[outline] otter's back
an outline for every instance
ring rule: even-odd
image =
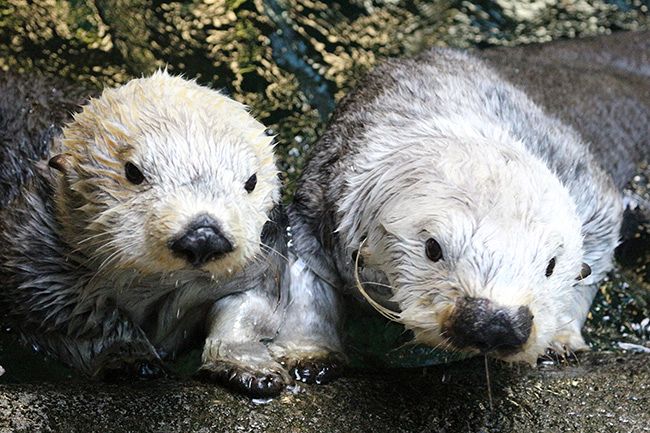
[[[83,88],[53,77],[31,76],[8,73],[0,73],[0,208],[4,208],[16,197],[22,188],[34,174],[34,163],[47,157],[54,138],[61,133],[61,126],[70,119],[73,112],[77,111],[89,92]]]
[[[522,90],[548,113],[575,128],[590,146],[591,150],[606,171],[611,174],[619,188],[629,181],[639,160],[650,157],[650,32],[626,32],[608,36],[515,47],[489,49],[475,53],[509,82]]]

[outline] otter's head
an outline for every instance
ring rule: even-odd
[[[63,173],[60,177],[57,210],[66,240],[98,267],[109,270],[135,270],[147,274],[197,268],[216,276],[229,274],[239,269],[259,252],[261,232],[271,210],[279,198],[279,181],[270,137],[265,135],[264,127],[248,114],[245,107],[218,92],[164,72],[157,72],[151,77],[133,80],[121,87],[104,91],[100,98],[91,100],[65,129],[58,153],[49,164]]]
[[[358,248],[365,267],[371,267],[385,275],[392,289],[392,299],[399,307],[399,312],[391,317],[413,331],[417,341],[428,345],[476,353],[486,353],[504,360],[534,362],[549,346],[554,336],[564,328],[576,326],[570,312],[578,282],[590,272],[583,260],[581,226],[574,203],[566,189],[543,163],[522,151],[521,144],[501,146],[478,139],[460,145],[453,139],[440,138],[434,143],[424,140],[384,155],[378,165],[374,156],[363,156],[348,183],[349,193],[341,208],[342,222],[340,230],[352,251]]]

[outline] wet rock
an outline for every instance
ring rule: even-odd
[[[117,385],[77,381],[70,383],[29,383],[0,385],[0,432],[184,432],[343,432],[459,432],[463,431],[518,432],[600,431],[615,432],[642,432],[650,426],[650,354],[632,354],[598,353],[584,355],[571,365],[542,365],[533,369],[490,362],[493,404],[490,410],[483,359],[473,359],[427,369],[389,370],[375,373],[353,372],[331,384],[323,386],[301,385],[271,401],[254,401],[229,393],[221,388],[196,382],[166,380]]]

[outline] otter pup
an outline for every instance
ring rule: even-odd
[[[163,71],[103,92],[99,98],[89,100],[59,135],[61,115],[45,120],[50,112],[62,112],[74,106],[56,87],[39,78],[22,84],[16,77],[5,75],[1,83],[17,100],[1,106],[8,126],[3,132],[2,203],[0,218],[0,276],[4,282],[0,295],[4,314],[27,342],[92,376],[103,376],[115,370],[144,375],[156,375],[162,359],[171,358],[200,337],[204,342],[201,371],[207,376],[253,396],[276,395],[291,380],[287,368],[274,359],[266,344],[275,337],[289,299],[285,294],[288,281],[286,223],[279,205],[280,187],[271,138],[243,105],[220,93]],[[300,350],[295,349],[291,359],[300,359]]]
[[[619,239],[623,205],[619,189],[632,173],[636,162],[650,155],[650,32],[518,48],[476,52],[434,49],[414,59],[390,60],[375,69],[339,106],[302,172],[289,214],[298,259],[293,267],[292,291],[305,299],[300,321],[309,316],[310,329],[294,332],[293,342],[304,340],[327,351],[339,352],[341,306],[336,290],[359,293],[381,313],[412,331],[415,341],[432,346],[475,353],[485,353],[503,360],[533,362],[549,348],[562,354],[587,348],[580,332],[599,282],[612,267],[612,256]]]

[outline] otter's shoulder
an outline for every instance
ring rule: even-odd
[[[619,188],[633,176],[637,161],[650,158],[650,137],[647,126],[650,122],[650,32],[623,32],[611,35],[508,48],[494,48],[474,53],[512,85],[520,89],[546,112],[576,130],[588,144],[590,151],[599,163],[614,179]]]
[[[71,115],[76,111],[90,92],[81,86],[75,85],[58,78],[35,75],[22,75],[4,72],[0,74],[0,208],[3,208],[15,198],[34,173],[36,163],[47,157],[54,138],[60,134],[62,125],[71,119]]]
[[[307,157],[292,203],[288,208],[288,212],[293,235],[296,239],[295,245],[300,255],[310,263],[312,267],[320,269],[332,280],[337,278],[332,272],[334,266],[327,252],[336,251],[336,237],[335,230],[337,225],[335,208],[338,202],[338,196],[344,186],[343,174],[352,157],[360,151],[360,144],[366,131],[371,128],[376,120],[374,113],[383,95],[399,83],[391,72],[397,70],[396,65],[402,61],[390,59],[368,72],[360,81],[355,88],[340,101],[332,114],[324,131]]]

